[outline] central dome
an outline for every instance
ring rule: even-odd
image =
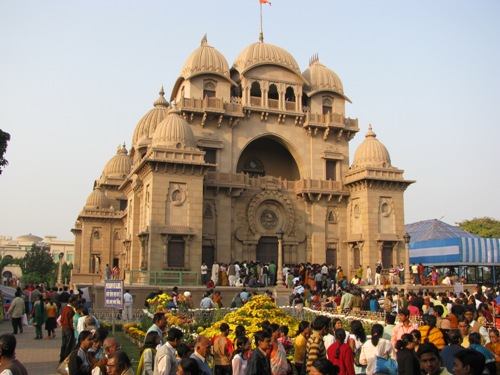
[[[354,155],[352,167],[354,169],[368,167],[391,168],[391,161],[389,153],[387,149],[376,137],[376,134],[372,130],[371,125],[366,135],[366,139],[359,145]]]
[[[301,76],[301,71],[296,61],[290,53],[283,49],[277,46],[262,42],[256,42],[245,48],[238,56],[233,64],[233,68],[237,70],[241,74],[242,74],[254,67],[262,65],[279,65]]]
[[[153,136],[152,145],[155,146],[162,146],[177,149],[192,149],[196,148],[195,138],[192,130],[187,122],[180,116],[178,110],[172,109],[167,116],[158,126]]]

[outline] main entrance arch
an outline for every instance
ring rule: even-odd
[[[294,181],[300,179],[300,173],[299,168],[295,159],[286,146],[276,137],[266,136],[255,140],[248,145],[242,152],[239,158],[236,170],[237,173],[246,173],[253,177],[269,176],[280,177],[287,180]]]

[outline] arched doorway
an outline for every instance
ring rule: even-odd
[[[295,181],[300,179],[300,175],[299,168],[295,159],[288,149],[276,137],[262,137],[251,142],[242,152],[239,158],[236,170],[237,173],[248,173],[251,177],[264,176],[270,176],[279,177],[291,181]]]
[[[269,236],[270,237],[261,237],[259,241],[257,246],[256,257],[258,261],[265,263],[270,263],[272,260],[276,264],[278,264],[278,241],[277,237],[273,237]]]

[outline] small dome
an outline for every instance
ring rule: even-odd
[[[353,168],[373,167],[388,168],[392,167],[389,153],[385,146],[376,138],[376,134],[372,130],[371,124],[370,126],[365,139],[358,147],[354,155],[352,167]]]
[[[152,145],[155,146],[163,146],[168,148],[181,149],[192,149],[196,148],[195,138],[192,130],[187,122],[180,116],[178,111],[174,109],[170,111],[168,115],[158,126],[153,136]]]
[[[159,93],[159,97],[154,103],[154,108],[144,115],[137,125],[134,131],[132,142],[132,147],[135,147],[138,142],[144,135],[147,139],[151,139],[153,134],[156,129],[157,125],[165,118],[168,112],[169,105],[164,96],[163,85]]]
[[[20,236],[15,239],[19,242],[25,242],[34,243],[36,244],[42,242],[43,240],[42,238],[35,235],[32,235],[30,232],[29,234]]]
[[[123,146],[119,146],[116,155],[111,158],[108,162],[104,168],[102,173],[101,178],[124,178],[130,173],[132,163],[131,159],[128,154],[125,144]]]
[[[86,209],[107,209],[111,207],[111,203],[110,202],[104,193],[98,185],[89,196],[87,199],[85,206]]]
[[[254,67],[262,65],[279,65],[293,72],[302,77],[301,74],[300,69],[296,61],[290,53],[280,47],[265,43],[261,41],[252,44],[244,49],[237,57],[233,65],[233,69],[235,69],[241,74],[242,74]]]
[[[200,45],[189,57],[184,65],[181,74],[182,77],[187,80],[194,76],[202,74],[213,74],[221,76],[226,79],[230,79],[229,66],[224,56],[217,50],[213,47],[207,44],[207,36],[205,35],[202,40]]]
[[[343,84],[337,74],[319,62],[318,56],[316,54],[310,61],[309,67],[303,73],[303,77],[308,81],[309,85],[307,92],[311,96],[318,92],[325,91],[332,91],[346,98],[346,100],[351,101],[344,96]]]

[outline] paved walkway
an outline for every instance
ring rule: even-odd
[[[29,374],[34,375],[52,375],[57,374],[55,370],[59,360],[59,355],[61,343],[61,329],[56,329],[56,339],[51,339],[35,340],[35,328],[31,326],[25,326],[22,334],[16,335],[17,342],[16,353],[17,359],[21,361],[27,369]],[[0,334],[14,332],[10,321],[0,322]],[[46,335],[46,330],[42,333]]]

